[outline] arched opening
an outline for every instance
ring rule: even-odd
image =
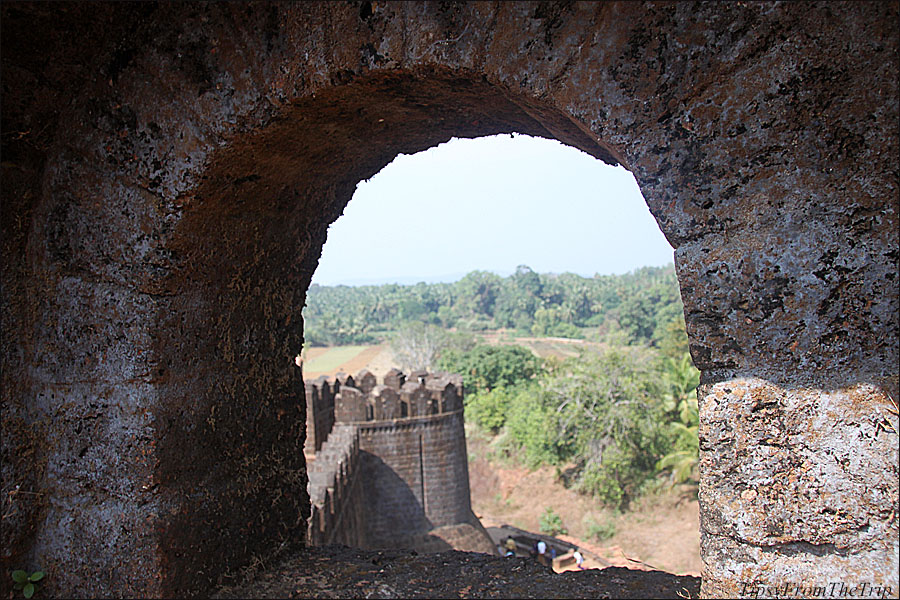
[[[637,557],[665,571],[699,573],[699,529],[695,487],[663,478],[654,468],[658,460],[682,451],[686,479],[696,461],[696,382],[675,394],[670,363],[690,365],[675,277],[651,277],[651,269],[631,277],[595,276],[670,263],[673,255],[629,173],[550,140],[507,135],[454,141],[415,155],[399,157],[370,180],[361,182],[342,216],[332,224],[313,282],[358,284],[363,287],[310,287],[304,312],[306,339],[304,369],[308,399],[322,398],[325,382],[366,368],[379,381],[392,368],[455,372],[464,374],[469,480],[430,482],[444,488],[469,487],[475,514],[497,543],[516,526],[523,555],[542,534],[559,547],[553,565],[558,571],[574,567],[573,551],[580,545],[592,569]],[[320,451],[320,433],[331,421],[312,410],[307,415],[308,444],[314,514],[328,501],[338,506],[323,530],[346,524],[337,514],[356,510],[346,496],[326,498],[316,454],[321,451],[327,461],[346,461],[331,448]],[[508,373],[501,392],[489,393],[497,384],[492,378],[474,379],[473,362],[495,361],[505,356]],[[392,539],[362,539],[344,532],[313,531],[312,538],[381,547],[397,546]],[[390,350],[403,323],[416,323],[401,339],[419,362],[406,364]],[[524,263],[538,268],[522,270],[539,284],[537,290],[517,290],[511,268]],[[591,388],[622,398],[634,413],[618,412]],[[452,538],[440,530],[431,532],[432,541],[443,535],[461,549],[491,550],[491,546],[465,547],[457,527]],[[447,549],[422,537],[406,539],[417,551]],[[525,476],[498,461],[501,454],[535,470]],[[682,339],[659,339],[674,321],[680,322]],[[426,456],[449,461],[450,448],[426,448]],[[548,357],[566,362],[552,375],[541,366]],[[367,506],[378,504],[379,486],[368,484]],[[680,419],[688,419],[684,433],[694,441],[671,434]],[[607,472],[619,471],[601,483],[599,465],[605,455]],[[655,485],[659,493],[652,508],[643,490]],[[411,517],[388,528],[394,533],[414,525]],[[525,421],[524,406],[546,417]],[[394,497],[381,512],[404,510]],[[373,392],[372,401],[383,401],[390,391]],[[636,522],[653,519],[656,533]],[[542,516],[547,510],[561,522],[555,525]],[[621,426],[615,437],[607,432],[613,421]],[[418,462],[421,454],[411,450],[405,460]],[[646,409],[641,426],[627,427]],[[390,452],[403,446],[399,430]],[[413,469],[405,479],[418,480],[421,471]],[[478,295],[474,282],[491,289]],[[396,460],[395,471],[404,470],[404,461]],[[419,485],[410,481],[406,487],[417,493]],[[576,373],[581,388],[573,394]],[[366,421],[374,420],[369,403]]]
[[[196,521],[232,522],[236,531],[248,530],[246,503],[267,501],[270,488],[284,485],[302,464],[302,450],[295,456],[273,458],[284,436],[302,437],[297,400],[305,396],[294,360],[301,346],[302,329],[297,317],[330,222],[340,214],[359,180],[369,178],[399,153],[413,153],[457,136],[469,137],[512,132],[555,138],[610,163],[618,162],[606,147],[557,110],[492,85],[477,76],[435,70],[423,73],[403,72],[380,73],[326,90],[285,108],[279,119],[260,132],[245,134],[214,156],[197,190],[179,200],[187,209],[167,249],[178,257],[178,266],[158,282],[173,293],[167,302],[162,330],[178,332],[180,341],[163,339],[155,348],[157,362],[168,365],[161,395],[193,398],[189,409],[180,401],[161,402],[157,420],[168,424],[165,455],[158,473],[162,486],[177,481],[201,492],[177,521],[180,538]],[[304,536],[297,514],[308,515],[300,500],[304,491],[285,492],[246,539],[244,552],[255,553],[270,535],[298,539]],[[241,447],[255,448],[255,454],[272,462],[261,472],[259,464],[221,461]],[[183,340],[196,340],[188,354],[216,357],[202,365],[184,359]],[[233,481],[249,481],[248,490],[230,492]],[[206,534],[196,544],[217,543]]]
[[[746,581],[772,585],[852,576],[896,587],[897,414],[897,187],[896,4],[854,3],[836,12],[828,5],[572,3],[377,3],[69,5],[3,4],[3,340],[2,344],[4,497],[15,517],[3,521],[4,564],[38,560],[53,567],[46,589],[65,595],[177,596],[209,589],[222,575],[301,536],[309,508],[302,451],[302,387],[293,358],[303,337],[295,319],[329,223],[339,214],[356,184],[396,156],[450,139],[514,131],[552,138],[633,170],[676,254],[693,357],[703,372],[701,411],[702,519],[705,595],[737,596]]]
[[[323,91],[284,108],[278,119],[262,131],[245,133],[215,155],[204,172],[199,188],[177,199],[183,215],[166,248],[175,266],[148,283],[160,299],[153,362],[158,368],[156,421],[164,432],[154,477],[161,490],[174,490],[162,503],[172,507],[164,528],[163,554],[175,565],[173,589],[193,585],[193,573],[211,569],[200,564],[218,546],[237,563],[276,544],[303,539],[308,506],[302,482],[303,388],[294,360],[303,340],[298,315],[329,223],[340,214],[358,181],[370,177],[398,154],[415,152],[454,137],[516,132],[556,138],[611,163],[617,162],[611,152],[561,112],[487,83],[478,76],[435,70],[423,73],[403,72],[380,73]],[[220,522],[221,539],[198,527],[197,523]],[[250,506],[268,506],[254,522],[246,518]],[[238,534],[239,544],[224,542]],[[283,490],[273,500],[272,489]],[[191,489],[190,496],[174,489]]]

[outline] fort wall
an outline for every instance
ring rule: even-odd
[[[310,459],[310,496],[313,507],[309,528],[310,544],[320,544],[335,541],[360,547],[389,548],[436,528],[467,523],[482,529],[471,508],[464,426],[462,381],[459,375],[418,372],[407,376],[393,370],[385,379],[387,385],[378,385],[371,373],[361,372],[355,379],[340,373],[333,382],[325,378],[305,381],[309,420],[316,428],[315,434],[308,434],[305,452]],[[323,428],[334,422],[330,436]]]
[[[376,421],[360,424],[360,446],[371,510],[368,525],[369,539],[382,541],[388,545],[405,536],[434,528],[472,521],[466,450],[462,410],[430,416],[412,417],[395,421]]]
[[[309,449],[304,449],[307,456],[312,455],[319,451],[331,431],[334,424],[334,400],[332,388],[326,377],[322,376],[316,380],[318,385],[306,385],[305,390],[307,410],[306,421],[307,438],[305,444]]]
[[[358,547],[367,547],[365,524],[365,494],[362,488],[363,482],[360,466],[359,438],[356,426],[339,424],[333,430],[319,452],[316,460],[310,464],[308,488],[311,500],[312,508],[308,524],[308,539],[310,545],[321,545],[337,543]]]

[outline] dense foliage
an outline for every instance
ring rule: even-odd
[[[468,350],[450,348],[442,353],[437,363],[438,369],[463,375],[465,387],[468,393],[487,392],[499,387],[511,386],[522,381],[527,381],[541,370],[541,361],[525,347],[511,345],[494,345],[480,344]]]
[[[577,488],[597,497],[610,506],[623,507],[667,474],[672,484],[695,478],[698,453],[697,430],[698,419],[696,393],[699,375],[686,353],[672,354],[647,346],[605,345],[598,349],[585,350],[580,356],[547,365],[542,369],[494,387],[480,386],[466,395],[466,420],[496,435],[500,451],[531,466],[573,464]],[[667,337],[677,338],[686,336],[675,322]],[[662,340],[660,346],[677,350],[683,345],[672,340]]]
[[[587,278],[572,274],[537,274],[524,264],[513,274],[505,278],[489,272],[473,271],[455,283],[366,286],[310,286],[304,313],[306,343],[312,345],[339,345],[372,343],[386,339],[408,321],[473,332],[502,328],[513,329],[524,335],[584,338],[591,331],[604,335],[617,333],[624,343],[658,344],[670,323],[682,315],[682,307],[673,266],[642,268],[628,274]]]

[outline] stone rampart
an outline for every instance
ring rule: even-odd
[[[334,399],[332,387],[324,375],[316,380],[317,385],[305,385],[306,404],[308,408],[306,416],[306,423],[307,433],[306,444],[309,448],[307,454],[314,454],[320,450],[334,424]]]
[[[317,454],[317,460],[310,462],[308,488],[312,505],[308,528],[308,540],[310,545],[321,545],[337,543],[358,547],[366,547],[364,496],[361,489],[359,439],[356,426],[338,423]]]
[[[415,372],[408,377],[395,369],[379,385],[372,374],[365,371],[355,377],[339,374],[333,382],[325,378],[305,381],[308,413],[318,426],[314,435],[308,434],[306,452],[311,464],[309,489],[312,505],[309,534],[311,545],[338,541],[359,547],[380,548],[392,547],[435,528],[466,523],[482,529],[471,509],[463,415],[463,390],[461,376],[452,374]],[[335,423],[331,436],[321,429],[321,424]],[[324,445],[317,442],[323,434],[328,438]],[[324,415],[330,410],[334,412],[331,418]],[[364,501],[358,494],[365,489]]]
[[[472,523],[475,519],[471,511],[467,460],[462,410],[414,417],[392,421],[376,421],[359,424],[362,463],[365,467],[365,479],[371,505],[373,509],[367,522],[370,537],[388,546],[395,540],[420,531],[461,523]]]

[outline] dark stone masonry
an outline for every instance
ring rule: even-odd
[[[305,546],[311,506],[304,446],[308,421],[315,447],[322,449],[323,415],[308,418],[301,370],[293,362],[303,343],[301,308],[327,232],[356,188],[401,153],[418,152],[450,139],[512,132],[552,138],[633,172],[652,213],[674,249],[693,361],[702,372],[700,399],[702,595],[736,597],[748,582],[765,586],[841,581],[899,587],[898,576],[898,220],[900,183],[897,2],[346,2],[246,3],[3,2],[0,6],[2,287],[0,347],[3,569],[44,568],[46,596],[162,597],[205,595],[231,574],[288,546]],[[550,198],[540,217],[554,227],[573,219]],[[381,410],[398,410],[384,397]]]

